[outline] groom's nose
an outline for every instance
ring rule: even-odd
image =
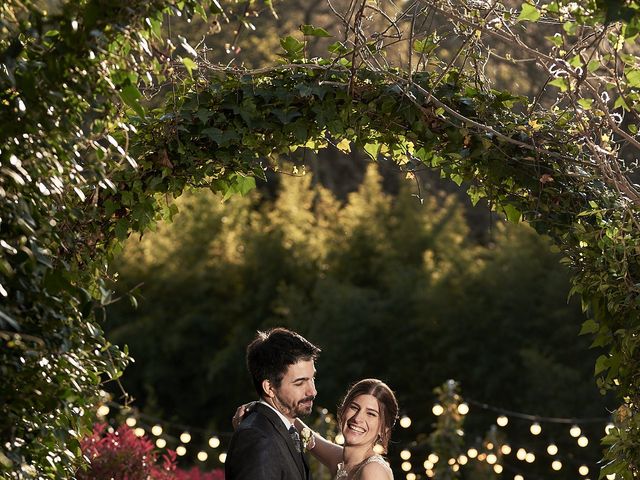
[[[317,395],[317,391],[315,387],[315,381],[313,380],[311,380],[308,385],[307,397],[308,396],[314,397]]]

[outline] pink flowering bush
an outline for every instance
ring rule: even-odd
[[[81,440],[81,447],[83,454],[89,461],[88,468],[77,472],[76,479],[81,480],[224,480],[224,472],[220,469],[209,472],[202,472],[196,467],[189,470],[183,470],[176,467],[176,453],[171,450],[161,456],[154,448],[153,444],[146,436],[138,437],[131,428],[126,425],[122,425],[116,430],[109,433],[107,423],[96,423],[91,435]]]

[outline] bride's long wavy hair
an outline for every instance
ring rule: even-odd
[[[338,421],[341,431],[346,420],[345,413],[348,407],[357,396],[364,395],[372,395],[377,399],[380,412],[380,423],[383,427],[379,437],[378,442],[383,448],[386,454],[391,434],[391,431],[397,420],[399,407],[395,395],[389,386],[381,380],[372,378],[357,381],[347,392],[338,409]]]

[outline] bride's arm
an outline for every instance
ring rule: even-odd
[[[309,452],[324,465],[330,469],[332,476],[336,474],[338,465],[343,459],[343,447],[327,440],[304,424],[298,417],[295,422],[296,427],[300,432],[306,428],[312,432],[314,445],[312,448],[308,448]]]

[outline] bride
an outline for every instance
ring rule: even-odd
[[[340,446],[325,439],[320,435],[310,430],[300,419],[296,419],[296,426],[307,441],[307,450],[322,463],[329,468],[335,480],[393,480],[392,469],[380,453],[386,453],[391,432],[398,415],[398,406],[394,393],[385,383],[377,379],[364,379],[351,386],[338,410],[338,423],[344,439],[344,445]]]

